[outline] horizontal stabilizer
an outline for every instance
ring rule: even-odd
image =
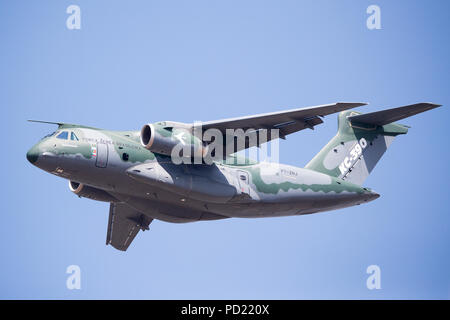
[[[428,103],[418,103],[411,105],[389,109],[376,112],[362,114],[358,115],[350,116],[348,118],[349,121],[354,122],[363,123],[382,126],[414,115],[419,113],[433,109],[442,106],[438,104]]]

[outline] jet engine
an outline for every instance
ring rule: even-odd
[[[70,191],[71,191],[80,197],[88,198],[94,200],[108,202],[116,202],[117,200],[112,196],[108,193],[106,191],[89,186],[83,184],[78,182],[70,181],[69,182],[69,187]]]
[[[173,151],[175,155],[179,156],[183,158],[188,157],[188,158],[199,157],[201,158],[207,154],[207,147],[205,147],[200,139],[191,134],[187,128],[174,127],[161,124],[162,123],[156,123],[154,124],[147,124],[142,127],[140,137],[141,145],[152,152],[164,155],[171,156]]]

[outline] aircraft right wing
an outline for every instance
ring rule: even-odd
[[[139,231],[140,230],[149,230],[149,224],[154,220],[123,203],[111,203],[110,206],[106,245],[110,244],[115,248],[125,252]]]

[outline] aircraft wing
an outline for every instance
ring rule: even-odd
[[[233,153],[249,147],[257,146],[261,143],[277,138],[277,136],[272,137],[270,134],[270,129],[279,129],[279,137],[284,139],[286,135],[308,128],[312,129],[317,125],[323,123],[322,117],[330,114],[365,105],[367,103],[354,103],[340,102],[336,103],[288,110],[279,112],[275,112],[214,121],[210,121],[201,123],[203,132],[212,128],[220,130],[225,137],[227,129],[242,129],[245,131],[250,129],[256,131],[257,135],[257,142],[252,144],[246,141],[245,148],[235,149]],[[261,139],[260,135],[263,131],[267,135],[267,139]]]
[[[128,247],[134,239],[139,230],[149,230],[149,225],[153,219],[149,218],[145,215],[122,203],[111,203],[110,206],[106,245],[110,244],[115,248],[122,251],[126,251]]]

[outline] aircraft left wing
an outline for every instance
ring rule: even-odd
[[[115,248],[125,252],[139,231],[140,230],[149,230],[149,224],[154,220],[123,203],[111,203],[110,206],[106,245],[110,244]]]
[[[278,137],[270,136],[270,129],[278,129],[280,138],[284,139],[286,135],[308,128],[312,129],[317,125],[323,123],[322,117],[330,114],[365,105],[366,103],[339,102],[337,103],[288,110],[279,112],[275,112],[214,121],[202,122],[201,124],[203,132],[212,128],[220,130],[225,137],[227,129],[242,129],[245,131],[249,129],[255,130],[257,134],[257,142],[251,145],[247,140],[243,148],[233,150],[236,152],[249,147],[258,146],[266,141],[261,141],[259,134],[263,130],[267,130],[267,142]]]

